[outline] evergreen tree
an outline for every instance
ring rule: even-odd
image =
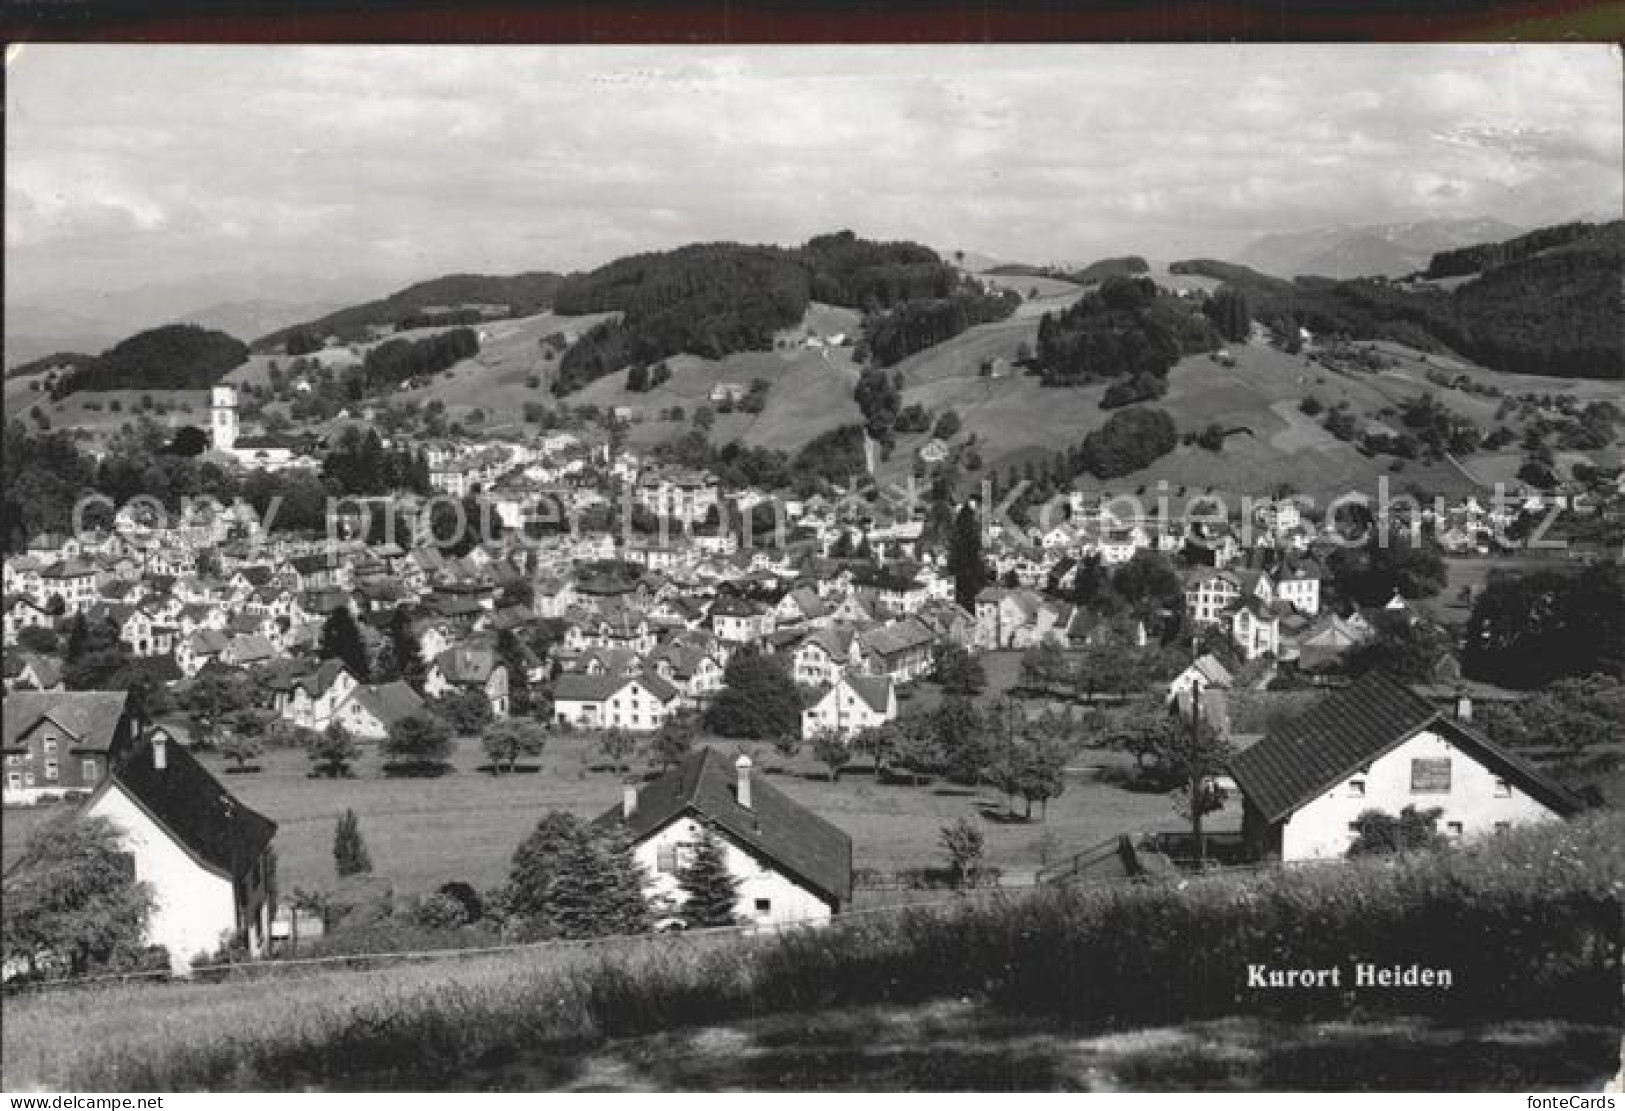
[[[347,809],[339,819],[336,828],[333,849],[336,874],[341,878],[371,872],[372,866],[369,854],[359,828],[358,819],[353,810]]]
[[[427,667],[422,655],[421,644],[412,627],[412,620],[407,606],[396,606],[391,616],[387,629],[390,659],[398,677],[416,688],[421,688],[427,673]]]
[[[948,554],[948,570],[954,581],[955,598],[959,605],[974,613],[977,595],[987,586],[987,568],[983,558],[981,528],[975,509],[969,503],[960,509],[955,521]]]
[[[340,722],[334,720],[321,732],[310,731],[306,741],[307,756],[316,764],[319,772],[331,778],[343,777],[349,775],[349,764],[360,754],[353,738]]]
[[[705,928],[735,925],[739,919],[736,913],[740,880],[728,870],[725,845],[708,822],[701,826],[700,834],[692,844],[692,854],[686,866],[678,871],[678,883],[685,896],[682,913],[690,926]]]
[[[359,682],[367,682],[370,678],[370,666],[364,642],[359,629],[347,606],[342,606],[333,611],[323,626],[319,641],[318,654],[322,659],[340,659]]]
[[[781,661],[777,657],[742,649],[730,659],[724,674],[724,687],[717,695],[708,711],[708,726],[723,736],[768,739],[800,732],[802,706],[799,692]]]
[[[632,856],[630,842],[620,833],[597,830],[576,816],[554,811],[546,816],[516,852],[506,894],[508,910],[522,921],[522,936],[573,939],[622,935],[647,931],[650,923],[649,907],[643,893],[644,874]]]

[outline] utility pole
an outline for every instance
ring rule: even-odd
[[[1191,723],[1191,774],[1189,792],[1194,847],[1199,872],[1205,870],[1205,842],[1202,824],[1202,781],[1204,777],[1200,752],[1201,682],[1197,680],[1193,682],[1191,689],[1192,704]]]

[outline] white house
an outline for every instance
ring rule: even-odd
[[[655,675],[641,674],[636,676],[564,674],[555,681],[554,692],[554,723],[585,728],[617,728],[635,732],[651,732],[659,730],[680,705],[679,692],[669,683]]]
[[[1494,834],[1520,824],[1571,816],[1582,803],[1548,776],[1497,746],[1470,727],[1470,704],[1463,699],[1453,718],[1420,695],[1378,673],[1333,694],[1236,756],[1230,772],[1244,797],[1244,835],[1255,852],[1288,861],[1344,857],[1357,835],[1357,818],[1371,809],[1397,816],[1408,805],[1420,811],[1439,809],[1436,830],[1457,841]]]
[[[1194,684],[1200,684],[1203,690],[1228,689],[1233,685],[1233,678],[1230,673],[1217,658],[1210,654],[1204,654],[1196,659],[1169,683],[1168,699],[1170,703],[1182,696],[1187,696]]]
[[[897,719],[898,706],[895,688],[889,678],[851,675],[844,675],[811,706],[803,711],[802,736],[808,740],[821,731],[832,732],[847,740],[860,731]]]
[[[118,751],[110,770],[84,807],[83,816],[107,818],[120,832],[137,880],[151,885],[155,903],[145,943],[165,947],[175,970],[185,972],[194,961],[211,956],[227,941],[239,937],[253,956],[263,952],[274,910],[270,901],[268,857],[277,824],[235,800],[182,746],[171,741],[162,728],[151,728]]]
[[[766,927],[825,921],[850,903],[852,887],[852,846],[850,837],[753,773],[750,759],[741,755],[731,769],[727,758],[708,746],[697,749],[665,775],[641,787],[627,784],[622,804],[595,819],[600,828],[624,828],[633,842],[633,855],[650,879],[645,890],[651,901],[680,915],[684,896],[677,877],[689,861],[703,827],[709,826],[723,844],[729,871],[739,882],[736,919]]]

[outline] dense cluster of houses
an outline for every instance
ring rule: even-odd
[[[434,698],[458,691],[483,700],[496,720],[510,715],[517,685],[546,689],[548,726],[650,733],[718,695],[731,657],[745,649],[774,654],[803,691],[802,734],[850,736],[898,717],[899,689],[926,677],[941,646],[985,650],[1147,644],[1152,632],[1064,600],[1088,560],[1116,568],[1144,550],[1180,556],[1185,610],[1196,627],[1222,629],[1242,661],[1290,661],[1312,668],[1373,634],[1373,614],[1325,608],[1312,528],[1285,502],[1258,511],[1258,539],[1225,524],[1201,529],[1113,510],[1103,497],[1074,494],[1068,520],[1037,535],[991,532],[986,554],[997,579],[967,609],[957,604],[944,553],[924,546],[919,519],[881,519],[850,503],[822,497],[773,501],[799,540],[762,548],[711,522],[727,507],[745,511],[769,499],[756,491],[725,498],[716,478],[701,470],[650,464],[555,432],[523,444],[456,441],[426,445],[432,485],[444,495],[488,497],[507,530],[452,557],[419,532],[370,544],[347,535],[342,518],[323,536],[259,533],[246,506],[194,508],[167,521],[124,508],[105,532],[37,536],[4,564],[5,803],[81,793],[132,831],[142,874],[162,878],[161,906],[209,907],[191,917],[163,911],[155,928],[178,954],[206,951],[222,930],[247,935],[256,951],[267,935],[263,858],[275,825],[232,800],[164,725],[135,721],[123,692],[67,692],[60,657],[21,645],[31,627],[64,633],[77,617],[112,627],[131,655],[153,661],[181,690],[213,668],[247,675],[274,718],[315,731],[337,722],[359,738],[379,739]],[[1573,800],[1548,781],[1408,692],[1361,688],[1353,700],[1249,749],[1234,771],[1248,805],[1249,834],[1283,858],[1332,855],[1346,847],[1354,801],[1397,806],[1409,792],[1463,796],[1446,815],[1452,833],[1567,812]],[[718,827],[739,864],[748,916],[765,923],[835,913],[851,896],[851,840],[772,788],[703,749],[599,820],[629,826],[659,893],[669,897],[691,825]],[[346,608],[369,648],[382,645],[403,606],[426,670],[420,681],[371,682],[317,651],[325,622]],[[631,534],[612,515],[596,529],[578,523],[617,486],[671,529]],[[1201,657],[1169,686],[1171,701],[1237,683],[1217,659]],[[547,506],[571,527],[528,534]],[[834,558],[856,539],[863,558]],[[1456,526],[1471,533],[1477,518],[1466,510]],[[521,652],[498,649],[505,632]]]

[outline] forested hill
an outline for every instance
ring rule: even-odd
[[[858,309],[866,314],[865,329],[881,362],[892,362],[979,322],[1010,314],[1015,300],[990,295],[926,247],[914,243],[867,241],[847,231],[814,238],[798,249],[712,242],[623,258],[591,272],[571,275],[558,286],[554,310],[567,315],[619,311],[622,319],[596,327],[565,355],[554,389],[562,395],[630,364],[645,364],[682,352],[718,359],[734,352],[771,348],[775,332],[799,324],[812,300]]]
[[[562,279],[560,275],[549,272],[529,272],[510,276],[453,274],[417,283],[381,299],[342,309],[315,320],[278,330],[253,341],[255,350],[267,351],[281,346],[300,334],[314,335],[318,340],[331,334],[347,341],[368,338],[368,329],[373,326],[392,327],[415,321],[426,309],[476,305],[507,306],[509,316],[526,316],[549,309]],[[470,323],[458,318],[457,323]]]
[[[205,389],[219,382],[223,375],[248,359],[249,347],[229,335],[197,326],[176,324],[145,331],[128,338],[58,379],[52,391],[57,398],[82,390],[139,389]]]
[[[1450,290],[1427,284],[1396,284],[1384,280],[1300,278],[1288,283],[1241,266],[1204,259],[1174,263],[1170,270],[1216,278],[1245,293],[1255,318],[1273,328],[1295,332],[1300,324],[1318,334],[1340,334],[1359,339],[1390,339],[1426,350],[1449,349],[1491,368],[1516,373],[1613,379],[1625,377],[1625,313],[1620,280],[1625,271],[1625,221],[1601,225],[1571,225],[1529,234],[1509,243],[1449,252],[1449,258],[1434,263],[1456,273],[1466,260],[1489,267],[1475,277]]]

